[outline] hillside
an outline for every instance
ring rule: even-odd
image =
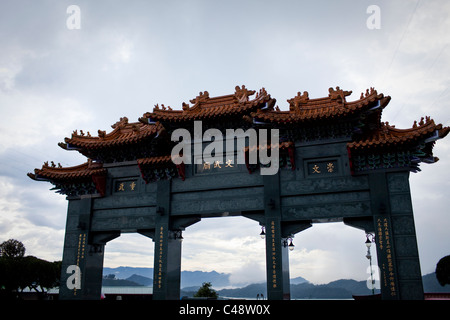
[[[367,288],[365,280],[359,281],[348,279],[341,279],[325,284],[319,285],[310,283],[305,279],[301,277],[291,278],[291,299],[352,299],[352,295],[369,295],[373,293]],[[152,286],[153,268],[142,268],[120,267],[118,268],[104,268],[103,273],[106,278],[102,284],[106,285],[129,286]],[[214,288],[218,288],[230,286],[230,274],[219,273],[214,271],[210,272],[194,271],[183,271],[181,277],[181,296],[192,296],[196,292],[203,282],[211,282]],[[240,288],[236,288],[216,290],[220,297],[241,298],[255,299],[258,295],[267,297],[266,283],[257,283],[255,284],[250,284]],[[423,276],[424,291],[428,293],[443,292],[450,292],[450,284],[443,287],[439,284],[434,273]],[[379,294],[379,289],[374,292]]]
[[[196,286],[200,286],[204,282],[211,282],[217,287],[223,287],[230,286],[230,274],[220,273],[213,271],[209,272],[197,271],[181,271],[181,288]],[[153,272],[153,268],[145,268],[127,267],[121,266],[123,267],[111,268],[105,267],[103,270],[103,276],[114,275],[116,279],[124,279],[133,281],[143,285],[152,285]],[[143,277],[141,280],[137,279],[137,275]]]

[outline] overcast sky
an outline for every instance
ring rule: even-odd
[[[298,91],[308,91],[311,99],[327,96],[329,87],[339,86],[354,93],[347,100],[355,100],[370,86],[392,98],[381,119],[400,128],[410,128],[415,120],[427,115],[446,126],[450,125],[449,90],[450,58],[450,4],[448,0],[256,1],[39,1],[1,0],[0,8],[0,243],[12,237],[23,242],[28,254],[49,260],[61,260],[67,204],[65,196],[49,191],[51,184],[31,181],[26,175],[47,161],[59,162],[64,166],[80,165],[86,159],[77,153],[64,150],[57,146],[76,129],[96,133],[98,129],[111,131],[111,125],[125,115],[133,122],[158,103],[180,110],[182,104],[206,89],[212,97],[233,93],[237,84],[257,91],[264,86],[283,111],[288,109],[287,99],[294,97]],[[216,218],[202,221],[184,231],[182,269],[233,273],[232,282],[265,281],[265,264],[264,241],[259,238],[260,227],[256,222],[242,218]],[[341,278],[366,279],[365,236],[362,231],[337,223],[316,225],[294,237],[296,248],[290,255],[291,277],[301,276],[315,283],[324,283]],[[410,179],[422,274],[433,272],[439,259],[450,253],[449,229],[450,137],[437,142],[433,152],[441,161],[432,165],[421,164],[422,173],[411,174]],[[153,266],[153,242],[139,235],[126,235],[107,243],[104,266]],[[69,29],[67,8],[74,3],[80,8],[80,29]],[[366,11],[371,4],[380,8],[379,29],[369,29],[374,17]]]

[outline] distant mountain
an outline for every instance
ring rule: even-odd
[[[343,279],[334,281],[327,284],[319,285],[312,284],[305,280],[304,282],[296,284],[293,282],[301,280],[291,279],[291,284],[290,289],[291,295],[291,299],[352,299],[353,295],[371,295],[372,291],[367,288],[366,280],[360,281],[349,279]],[[242,288],[218,290],[219,297],[248,298],[255,299],[259,293],[267,297],[266,283],[261,283],[259,284],[253,284]],[[434,272],[423,277],[424,292],[428,293],[441,292],[450,292],[450,284],[443,287],[437,282],[435,274]],[[381,290],[375,290],[376,295]]]
[[[209,272],[197,271],[181,271],[181,288],[196,286],[201,286],[203,282],[211,282],[216,287],[223,287],[232,285],[231,284],[229,279],[231,274],[220,273],[213,271]],[[145,286],[152,285],[151,281],[147,282],[153,278],[153,268],[139,268],[122,266],[122,267],[113,268],[103,267],[103,276],[114,275],[116,279],[125,279],[129,280],[133,277],[131,280]],[[137,276],[144,277],[139,279],[138,280]]]
[[[117,279],[107,278],[103,278],[102,281],[102,286],[122,286],[120,287],[127,286],[142,286],[142,284],[136,283],[136,282],[125,279]]]
[[[352,299],[352,295],[369,295],[373,292],[367,288],[366,280],[360,281],[348,279],[344,279],[333,281],[327,284],[319,285],[312,284],[302,277],[297,277],[292,279],[290,288],[291,294],[291,299]],[[110,275],[114,275],[115,280],[110,276],[103,280],[103,285],[134,286],[152,286],[153,268],[143,268],[120,267],[116,268],[104,268],[103,272],[104,276]],[[210,272],[194,271],[182,271],[181,276],[181,296],[192,296],[204,282],[211,282],[214,288],[230,286],[230,274],[220,273],[214,271]],[[267,289],[265,283],[249,284],[241,288],[226,289],[216,290],[220,297],[247,298],[254,299],[259,295],[263,295],[267,298]],[[424,291],[428,293],[439,292],[450,292],[450,284],[443,287],[439,285],[434,272],[427,275],[423,276]],[[374,291],[379,294],[379,289]]]
[[[422,279],[424,288],[424,292],[431,293],[439,293],[444,292],[449,293],[450,291],[450,285],[441,286],[437,280],[435,273],[430,273],[430,274],[423,276]]]
[[[133,274],[133,275],[126,279],[126,280],[131,281],[140,285],[145,286],[153,286],[153,280],[154,279],[150,278],[135,274]]]
[[[194,271],[181,271],[181,288],[193,286],[201,286],[205,282],[210,282],[216,287],[221,287],[230,286],[230,274],[220,273],[214,271],[210,272]]]
[[[297,278],[292,278],[290,279],[290,283],[291,285],[296,284],[308,283],[309,281],[307,280],[302,277],[295,277]]]
[[[260,283],[256,284],[251,284],[243,288],[227,289],[218,290],[219,297],[223,297],[244,298],[255,298],[259,295],[263,294],[265,298],[266,296],[267,298],[267,290],[266,283]]]
[[[104,267],[103,270],[103,276],[109,275],[110,274],[114,274],[116,279],[126,279],[132,276],[133,275],[138,275],[143,276],[149,278],[153,278],[153,268],[136,267],[132,267],[122,266],[121,267],[113,268]]]
[[[352,299],[352,292],[342,287],[335,287],[327,285],[316,285],[309,283],[304,283],[296,285],[291,285],[291,299]]]

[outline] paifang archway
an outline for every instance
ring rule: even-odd
[[[211,98],[206,90],[177,110],[159,104],[133,124],[126,118],[121,118],[109,133],[99,130],[98,136],[76,131],[60,145],[63,149],[76,150],[88,158],[87,162],[78,166],[64,168],[59,165],[45,163],[42,168],[28,174],[32,179],[50,181],[58,192],[67,195],[68,207],[60,291],[60,299],[100,299],[104,245],[122,232],[137,232],[152,238],[155,244],[153,299],[180,299],[181,231],[205,217],[228,215],[241,215],[257,221],[266,229],[266,260],[268,299],[289,299],[289,262],[285,239],[310,227],[313,222],[339,221],[375,234],[382,295],[382,299],[424,299],[409,183],[409,173],[419,171],[420,162],[433,163],[438,160],[432,152],[435,141],[446,136],[450,129],[425,117],[408,129],[399,129],[381,121],[381,114],[391,99],[370,87],[358,100],[346,102],[351,91],[330,88],[328,96],[311,100],[305,91],[288,100],[289,111],[281,111],[264,88],[257,92],[236,85],[234,94]],[[171,151],[178,141],[170,141],[173,131],[183,127],[195,137],[195,121],[201,121],[200,138],[207,129],[214,128],[224,133],[227,129],[279,129],[278,141],[239,149],[237,139],[235,154],[227,153],[220,162],[211,163],[201,158],[197,164],[194,159],[176,164],[171,159]],[[250,152],[262,153],[262,149],[278,152],[278,169],[275,174],[261,175],[265,163],[248,161]],[[240,164],[236,161],[241,151],[246,161]],[[209,143],[199,140],[203,150]],[[199,156],[193,151],[192,158]]]

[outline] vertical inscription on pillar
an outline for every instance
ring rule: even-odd
[[[78,239],[77,257],[76,264],[76,270],[80,270],[80,262],[85,256],[86,235],[85,233],[80,233]],[[81,279],[74,279],[74,283],[78,283],[78,285],[74,285],[73,288],[73,295],[76,296],[77,294],[77,289],[81,289],[79,284]],[[76,276],[80,277],[80,276],[76,271],[75,274]]]
[[[387,218],[378,218],[377,221],[378,248],[385,258],[381,263],[382,279],[380,279],[384,287],[389,289],[391,297],[396,297],[397,293],[395,277],[395,272],[393,262],[393,255],[391,241],[391,235],[390,230],[389,223]]]
[[[275,221],[271,221],[270,227],[271,247],[272,270],[272,286],[273,288],[277,288],[277,260],[276,247],[275,226]]]
[[[159,232],[158,241],[159,239],[158,250],[158,264],[157,283],[158,289],[161,289],[162,287],[162,279],[163,265],[162,267],[163,261],[163,241],[164,237],[163,234],[164,230],[163,226],[161,226]]]

